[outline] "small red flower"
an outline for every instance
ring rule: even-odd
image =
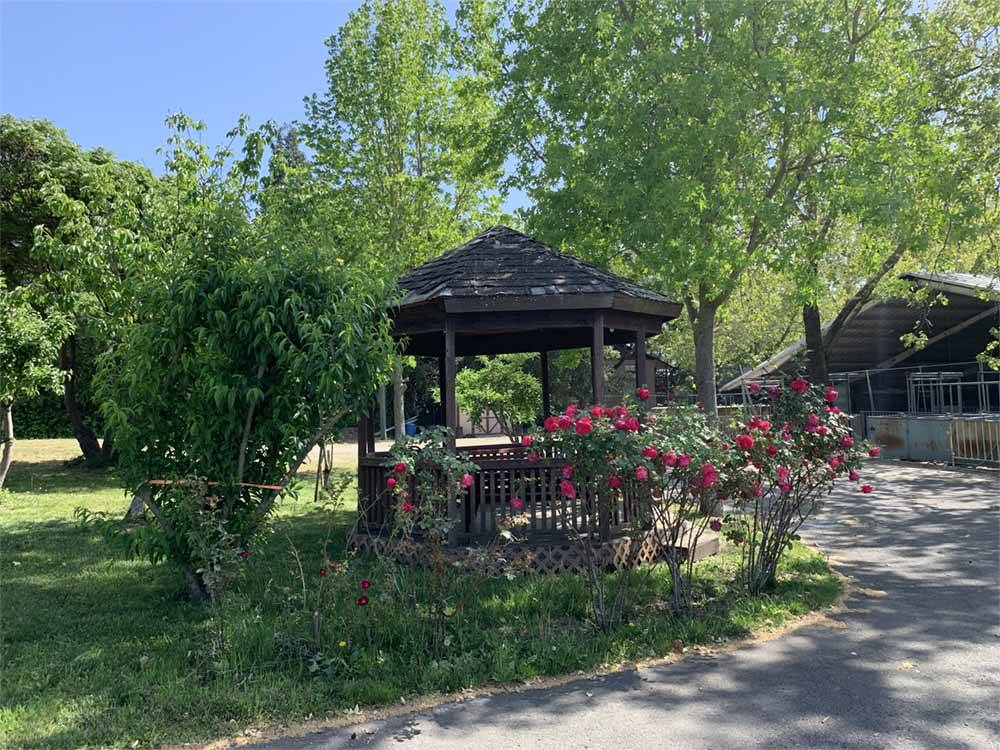
[[[609,486],[614,489],[618,489],[622,487],[623,481],[621,477],[617,475],[612,475],[608,480]]]
[[[648,446],[643,449],[642,454],[645,457],[649,459],[656,459],[658,455],[658,451],[656,447],[652,446]]]
[[[563,413],[558,419],[557,422],[559,428],[563,430],[569,430],[573,425],[573,418]]]
[[[650,394],[650,390],[645,387],[639,387],[636,391],[636,395],[640,400],[644,401],[648,400]]]
[[[715,484],[718,479],[718,475],[714,466],[710,463],[704,463],[701,468],[701,486],[704,488],[708,488]]]
[[[858,480],[860,475],[857,471],[852,469],[849,473],[849,479],[852,481],[856,481]]]
[[[713,532],[717,532],[721,531],[722,527],[722,523],[720,519],[715,518],[710,521],[709,527]]]
[[[663,454],[662,459],[664,465],[670,467],[674,466],[677,462],[677,455],[673,450],[669,450]]]
[[[388,489],[393,489],[396,485],[396,478],[389,476],[386,481],[386,485]]]
[[[752,449],[754,444],[754,439],[749,435],[745,434],[741,434],[736,437],[735,442],[740,449],[744,451],[748,451]]]
[[[319,575],[324,578],[327,574],[327,568],[323,567],[322,566],[319,570]]]
[[[539,459],[538,454],[534,452],[530,452],[527,456],[527,460],[531,463],[537,463]]]
[[[776,455],[778,451],[777,447],[773,445],[767,445],[766,450],[767,454],[772,457]]]
[[[467,472],[461,477],[461,487],[468,488],[472,486],[474,482],[473,476]]]
[[[573,466],[568,464],[562,467],[562,479],[571,479],[573,475]]]
[[[511,508],[516,511],[521,511],[524,507],[524,501],[520,497],[516,496],[511,499],[510,504]]]
[[[400,474],[405,474],[408,468],[406,463],[400,461],[400,462],[395,463],[394,468],[395,473]]]
[[[367,579],[362,579],[359,584],[361,590],[368,591],[371,587],[371,581]]]
[[[409,513],[413,512],[414,507],[411,501],[407,500],[401,505],[403,513]]]
[[[530,446],[533,442],[533,435],[524,435],[521,439],[521,445],[526,447]]]
[[[593,430],[593,426],[588,417],[585,417],[578,420],[575,424],[575,430],[578,435],[587,435]]]
[[[762,388],[759,383],[754,382],[749,384],[749,391],[754,394],[758,394]]]
[[[687,454],[683,454],[677,459],[677,463],[680,467],[685,468],[689,466],[691,462],[691,457]]]
[[[648,469],[644,466],[639,466],[635,468],[635,476],[637,480],[642,481],[646,481],[648,478]]]
[[[881,452],[881,448],[877,446],[873,446],[869,451],[869,455],[871,458],[875,458],[879,457]]]
[[[801,394],[805,392],[808,388],[808,383],[804,378],[798,377],[789,382],[789,387],[796,393]]]
[[[871,484],[864,484],[860,486],[860,491],[864,494],[868,494],[872,493],[874,488]]]
[[[841,442],[841,446],[845,448],[851,448],[854,443],[852,436],[847,435],[842,438]]]
[[[576,499],[576,490],[571,481],[565,479],[560,482],[560,490],[563,496],[569,499]]]
[[[367,606],[369,602],[369,598],[364,595],[360,595],[357,600],[357,605],[362,607]]]
[[[554,416],[549,416],[544,420],[543,425],[545,431],[549,433],[553,433],[558,429],[559,425],[559,419]]]
[[[250,555],[251,554],[249,549],[243,549],[239,554],[239,555],[243,560],[247,559]]]
[[[836,401],[839,395],[838,391],[837,391],[831,387],[826,389],[824,396],[825,401],[831,404]]]

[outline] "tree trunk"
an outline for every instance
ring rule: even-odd
[[[807,354],[810,381],[818,385],[828,384],[829,379],[826,354],[821,323],[820,312],[816,305],[803,305],[802,314]]]
[[[695,373],[697,396],[706,416],[710,422],[716,422],[718,418],[716,386],[714,366],[714,331],[717,309],[717,305],[702,303],[692,321],[695,349]]]
[[[403,369],[401,360],[396,362],[393,371],[393,408],[396,440],[405,435],[405,417],[404,400],[405,386],[403,378]]]
[[[189,565],[185,565],[183,569],[184,576],[188,591],[188,596],[191,601],[197,603],[202,603],[210,600],[210,594],[204,581],[200,575]]]
[[[13,455],[14,439],[12,412],[12,405],[8,404],[3,407],[2,421],[3,419],[3,428],[2,437],[3,441],[2,454],[0,457],[0,489],[2,489],[11,464]]]
[[[60,353],[60,368],[70,375],[65,379],[64,392],[64,403],[67,415],[77,441],[86,461],[90,463],[102,463],[102,451],[95,432],[85,421],[82,408],[77,398],[75,387],[76,344],[74,336],[70,336],[63,344]]]
[[[113,462],[115,458],[113,435],[109,429],[105,431],[101,447],[102,462],[109,464]]]

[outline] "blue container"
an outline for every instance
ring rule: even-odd
[[[417,432],[417,427],[414,422],[410,422],[405,424],[405,434],[408,436],[415,436]]]

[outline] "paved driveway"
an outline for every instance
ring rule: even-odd
[[[783,637],[727,654],[692,657],[677,663],[549,688],[452,703],[428,712],[278,741],[257,747],[323,750],[358,747],[473,750],[527,748],[684,748],[941,748],[1000,748],[1000,478],[994,474],[940,470],[885,463],[875,467],[877,494],[838,493],[804,534],[833,557],[839,570],[855,580],[857,589],[834,624],[808,626]]]

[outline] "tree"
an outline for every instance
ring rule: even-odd
[[[136,164],[117,160],[106,150],[83,151],[60,130],[45,120],[22,120],[4,114],[0,119],[0,270],[13,288],[22,288],[37,311],[56,310],[73,318],[73,333],[62,342],[58,358],[63,372],[63,398],[67,416],[87,461],[105,461],[112,444],[106,441],[103,453],[94,426],[92,375],[97,356],[106,349],[120,326],[127,323],[133,302],[125,292],[129,275],[146,271],[158,261],[153,256],[157,248],[141,242],[142,228],[149,197],[156,184],[151,172]]]
[[[327,90],[308,99],[303,135],[314,153],[317,167],[330,189],[340,196],[350,217],[347,245],[377,256],[394,277],[468,237],[500,204],[495,192],[500,168],[481,170],[475,153],[487,140],[483,135],[494,113],[486,87],[472,74],[457,33],[447,22],[443,6],[431,0],[366,0],[328,41]],[[402,360],[397,360],[394,372],[394,410],[397,436],[404,432]]]
[[[56,391],[61,387],[63,375],[57,366],[57,354],[62,343],[71,330],[70,319],[56,312],[44,317],[35,310],[18,290],[8,291],[0,275],[0,346],[0,408],[3,420],[2,449],[0,456],[0,489],[2,489],[13,458],[14,440],[13,405],[17,400],[34,396],[44,389]]]
[[[243,122],[230,136],[245,143],[242,154],[223,149],[211,156],[194,137],[201,126],[178,115],[168,151],[166,180],[178,188],[158,195],[156,232],[148,241],[171,246],[170,261],[155,272],[130,280],[137,303],[136,320],[102,364],[105,418],[115,431],[121,476],[128,490],[143,494],[153,522],[126,536],[132,552],[169,560],[182,570],[193,600],[210,595],[203,572],[220,545],[248,547],[272,511],[277,499],[317,441],[328,437],[342,422],[366,411],[379,384],[385,382],[393,348],[387,315],[393,284],[369,259],[317,242],[311,209],[322,190],[308,189],[309,165],[291,166],[281,182],[266,182],[259,173],[267,132],[250,131]],[[213,483],[193,503],[190,480]],[[150,480],[168,480],[165,486],[150,486]]]
[[[534,3],[513,9],[496,32],[503,73],[495,78],[504,109],[500,135],[519,159],[517,180],[537,203],[529,219],[538,232],[683,300],[694,338],[698,395],[710,415],[715,413],[714,340],[718,314],[749,270],[780,263],[786,246],[779,239],[798,213],[797,196],[823,165],[828,144],[844,131],[866,133],[871,124],[858,121],[858,105],[872,86],[869,70],[885,62],[879,51],[898,43],[897,34],[910,20],[905,2],[882,4],[798,1],[777,3],[741,2],[707,3],[700,0],[624,1],[598,9],[586,3]]]
[[[527,423],[534,423],[541,409],[541,385],[538,379],[525,369],[526,364],[536,356],[528,354],[514,354],[477,358],[478,367],[462,369],[456,377],[456,398],[458,406],[478,424],[487,412],[493,413],[505,434],[515,443],[521,426]]]

